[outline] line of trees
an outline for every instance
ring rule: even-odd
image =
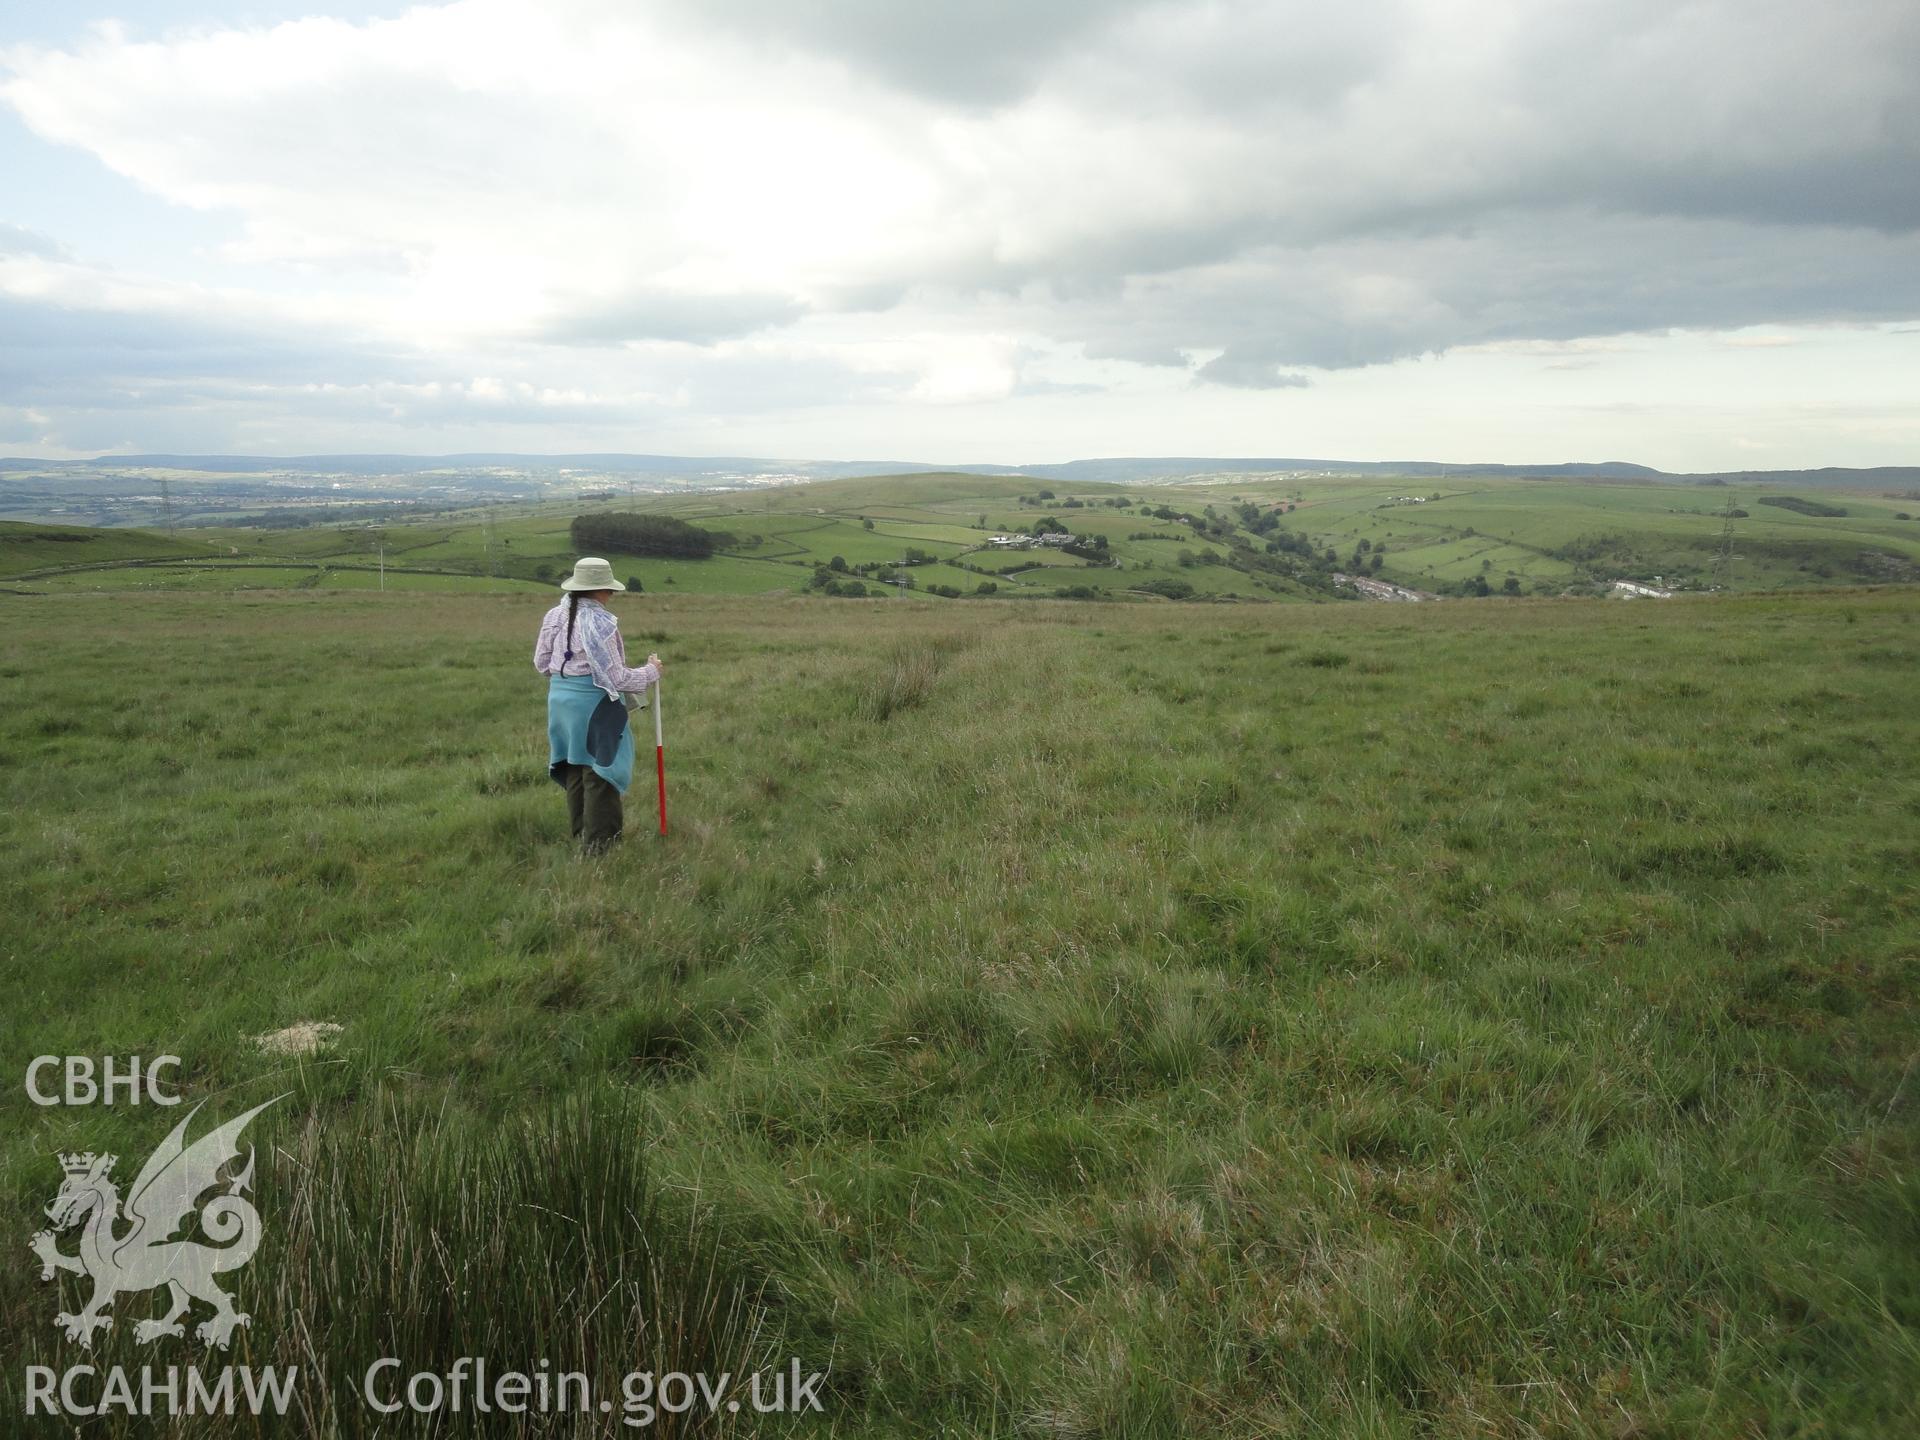
[[[1793,496],[1763,496],[1759,498],[1759,504],[1777,507],[1814,517],[1844,517],[1849,513],[1845,508]]]
[[[625,555],[702,559],[734,543],[733,535],[705,530],[675,517],[653,514],[621,513],[598,513],[574,517],[569,529],[574,549],[587,553],[611,552]]]

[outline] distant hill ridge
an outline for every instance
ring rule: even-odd
[[[1837,486],[1920,484],[1920,466],[1675,473],[1625,461],[1530,464],[1350,460],[1292,457],[1116,457],[1019,466],[996,464],[928,464],[904,461],[827,461],[735,456],[678,456],[624,453],[533,454],[505,452],[471,452],[440,455],[364,454],[281,456],[140,454],[61,461],[0,457],[0,471],[97,470],[164,468],[215,474],[391,475],[484,469],[580,469],[602,474],[796,476],[817,479],[924,473],[1018,475],[1067,481],[1149,482],[1196,476],[1289,472],[1445,478],[1491,476],[1691,483],[1719,480]]]

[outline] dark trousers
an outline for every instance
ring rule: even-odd
[[[567,796],[571,834],[588,853],[596,853],[608,847],[621,837],[623,826],[622,796],[615,787],[595,773],[590,766],[562,764],[560,768]]]

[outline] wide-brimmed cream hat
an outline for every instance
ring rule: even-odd
[[[606,559],[594,557],[583,557],[577,561],[572,575],[561,582],[561,588],[566,591],[585,591],[606,590],[623,591],[627,588],[614,578],[612,567]]]

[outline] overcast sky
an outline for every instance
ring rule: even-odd
[[[1629,459],[1676,470],[1920,463],[1920,5],[1911,0],[966,0],[479,0],[412,6],[289,0],[8,0],[0,35],[0,453],[604,450],[1023,463],[1103,455],[1279,455],[1513,461]]]

